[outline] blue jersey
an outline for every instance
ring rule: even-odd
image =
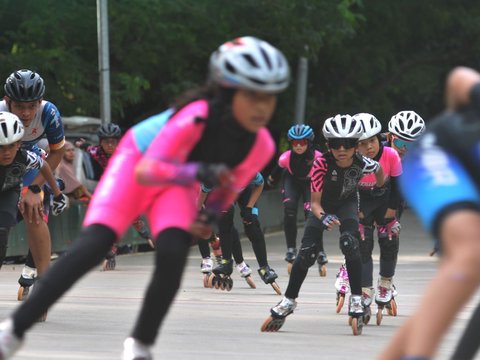
[[[167,109],[161,113],[150,117],[133,126],[131,130],[133,134],[136,144],[138,148],[141,153],[145,153],[151,143],[174,112],[174,109]]]
[[[404,173],[400,180],[403,192],[407,200],[415,209],[426,228],[432,231],[435,236],[443,216],[453,210],[461,208],[480,209],[480,96],[472,96],[472,107],[453,113],[446,113],[441,115],[430,124],[427,132],[407,154],[403,164]],[[480,85],[477,85],[472,93],[480,95]]]

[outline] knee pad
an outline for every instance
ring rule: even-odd
[[[299,251],[296,258],[295,262],[298,262],[302,269],[306,270],[313,265],[318,257],[319,250],[317,246],[315,245],[311,245],[313,246],[306,247],[302,247]]]
[[[356,260],[360,258],[359,236],[358,231],[354,233],[345,231],[341,233],[340,240],[340,248],[346,259],[347,260]]]
[[[399,237],[395,235],[394,234],[390,240],[388,237],[382,236],[384,237],[379,238],[380,254],[380,258],[383,260],[388,261],[392,261],[396,259],[398,254],[399,248]]]
[[[244,224],[244,226],[245,234],[252,243],[256,243],[261,241],[262,240],[264,236],[262,230],[261,230],[259,221],[256,218],[254,221],[248,224]]]

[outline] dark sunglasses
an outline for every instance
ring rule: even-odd
[[[333,139],[329,139],[327,143],[328,143],[329,148],[337,150],[341,148],[342,147],[345,149],[349,149],[357,147],[358,139],[350,138],[335,138]]]

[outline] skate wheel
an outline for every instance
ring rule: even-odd
[[[209,273],[204,273],[203,276],[203,284],[204,288],[208,288],[209,286]]]
[[[392,299],[387,307],[388,314],[391,316],[397,316],[397,306],[396,302],[392,297]]]
[[[287,271],[290,276],[291,273],[293,264],[289,262],[287,265]]]
[[[261,331],[264,332],[277,332],[283,325],[285,321],[285,318],[274,318],[270,315],[263,323],[261,327]]]
[[[228,291],[232,291],[231,290],[233,287],[233,280],[230,278],[226,278],[228,279],[225,279],[224,285],[224,289]]]
[[[368,324],[371,318],[371,311],[370,306],[368,306],[364,308],[363,324],[364,323],[366,325]]]
[[[256,285],[251,276],[247,276],[246,278],[245,276],[245,279],[247,283],[250,287],[250,288],[255,289],[256,289]]]
[[[273,282],[270,284],[276,293],[278,295],[282,295],[282,294],[281,290],[279,286],[276,282]]]
[[[383,308],[381,307],[379,307],[377,311],[376,318],[376,322],[377,326],[380,326],[382,321],[383,315]]]
[[[319,267],[319,273],[320,277],[326,277],[327,273],[327,268],[325,264],[324,264]]]
[[[213,288],[214,286],[217,290],[218,288],[218,287],[216,283],[216,279],[215,274],[211,273],[208,278],[208,288]]]
[[[352,317],[351,328],[352,328],[352,332],[354,336],[362,335],[363,325],[361,318],[357,317]]]
[[[337,294],[336,312],[336,313],[340,313],[344,304],[345,298],[345,294]]]
[[[18,301],[22,301],[25,300],[29,292],[29,287],[20,286],[20,287],[17,293],[17,299]]]

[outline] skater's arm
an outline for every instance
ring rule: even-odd
[[[321,192],[312,192],[311,195],[311,210],[314,216],[318,218],[319,219],[326,213],[321,205],[321,200],[323,191],[319,191]]]

